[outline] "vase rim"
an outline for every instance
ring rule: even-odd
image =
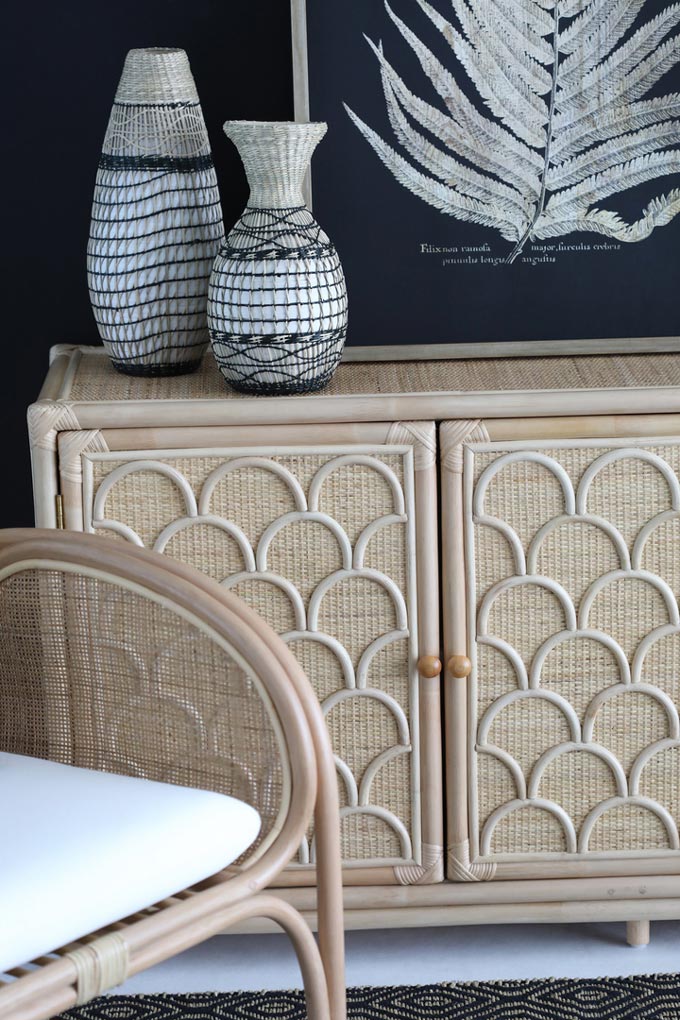
[[[237,120],[228,120],[224,122],[223,127],[226,131],[226,127],[245,127],[270,128],[274,129],[281,128],[297,128],[301,129],[318,128],[326,128],[328,123],[320,121],[319,122],[309,121],[304,122],[288,120],[271,121],[257,120]]]
[[[179,47],[168,47],[157,46],[153,47],[143,47],[133,48],[128,51],[128,54],[166,55],[175,54],[181,54],[185,53],[184,49]]]

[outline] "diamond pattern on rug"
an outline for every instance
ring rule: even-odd
[[[348,1020],[678,1020],[680,1016],[680,975],[649,975],[631,977],[592,979],[555,979],[501,982],[483,982],[410,986],[353,988],[348,990]],[[307,1020],[303,993],[299,991],[278,991],[124,996],[113,994],[65,1012],[57,1020],[275,1020]]]

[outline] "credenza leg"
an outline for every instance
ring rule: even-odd
[[[628,944],[633,947],[640,947],[648,945],[650,940],[650,922],[646,920],[627,921],[626,928],[626,939]]]

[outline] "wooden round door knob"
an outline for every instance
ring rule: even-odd
[[[454,655],[449,660],[447,666],[448,671],[454,678],[464,678],[468,677],[472,669],[472,664],[469,658],[464,655]]]
[[[442,670],[442,664],[439,658],[435,656],[422,656],[418,661],[417,668],[420,675],[426,678],[434,678],[440,675]]]

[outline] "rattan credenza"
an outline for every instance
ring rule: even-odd
[[[37,525],[90,531],[147,546],[194,564],[242,597],[282,634],[307,671],[323,706],[337,756],[348,927],[593,919],[627,920],[629,941],[644,942],[650,918],[680,918],[680,354],[403,363],[344,363],[324,394],[259,400],[228,391],[209,355],[197,375],[167,379],[141,379],[118,375],[100,349],[59,346],[29,419]],[[280,891],[314,920],[314,839],[310,832]],[[195,736],[196,753],[208,756],[219,776],[219,744],[203,731]],[[191,706],[175,706],[171,726],[192,728]]]

